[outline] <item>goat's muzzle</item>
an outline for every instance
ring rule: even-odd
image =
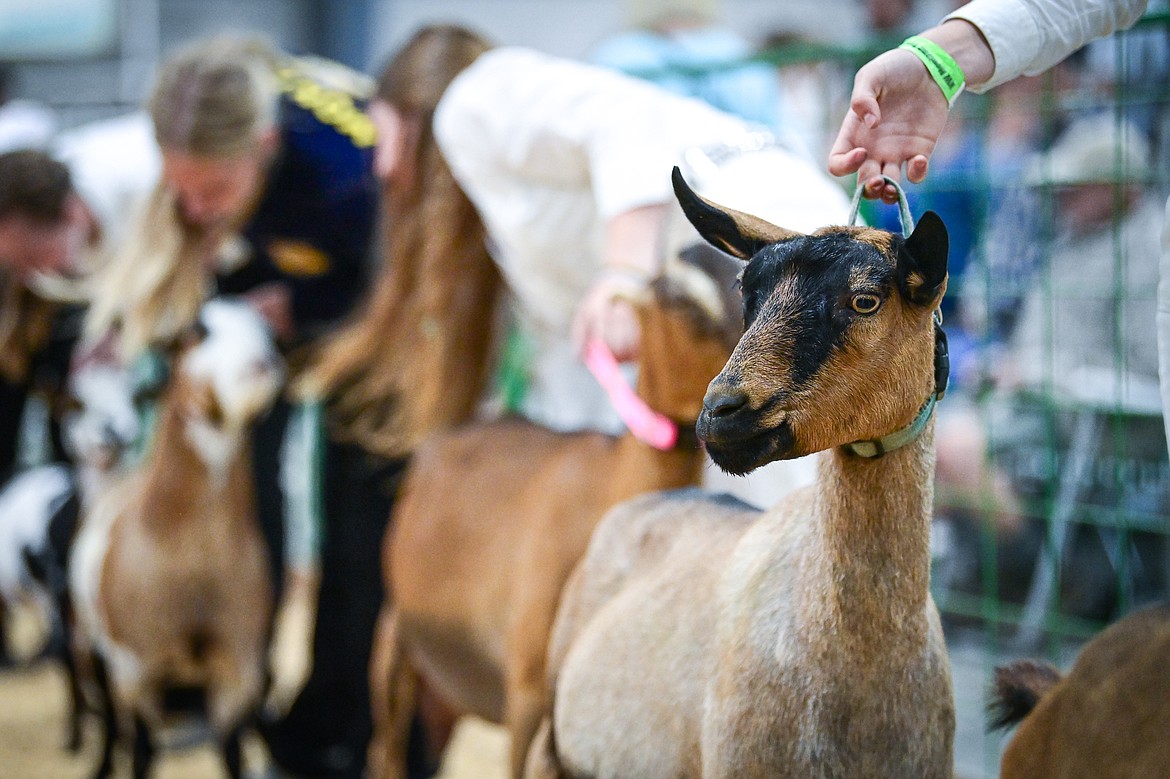
[[[704,443],[714,462],[727,472],[742,475],[774,460],[788,457],[794,442],[791,428],[783,413],[773,412],[765,415],[762,410],[753,408],[747,394],[717,377],[712,383],[704,399],[703,409],[696,424],[696,433]],[[762,422],[766,416],[770,419],[767,423]]]

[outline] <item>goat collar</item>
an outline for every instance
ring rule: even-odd
[[[611,403],[628,429],[637,439],[654,448],[665,451],[685,446],[697,446],[697,437],[692,433],[689,440],[683,432],[685,426],[650,408],[636,393],[622,374],[618,363],[609,348],[600,339],[591,339],[586,347],[585,362],[591,373],[606,392]]]
[[[880,457],[913,441],[922,433],[931,417],[939,397],[938,393],[932,393],[909,426],[877,439],[853,442],[842,446],[845,450],[857,456],[869,459]]]

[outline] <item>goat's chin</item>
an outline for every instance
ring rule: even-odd
[[[724,471],[733,475],[745,475],[773,461],[800,456],[794,449],[794,442],[791,429],[788,424],[784,423],[777,427],[760,431],[750,435],[734,439],[715,435],[709,438],[702,435],[706,448],[713,461]]]

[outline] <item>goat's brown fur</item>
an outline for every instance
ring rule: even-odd
[[[1170,604],[1138,610],[1105,630],[1085,646],[1069,674],[1053,679],[1041,693],[1033,709],[1023,719],[1003,755],[1000,774],[1003,779],[1099,779],[1164,776],[1170,766],[1170,704],[1170,672],[1166,671],[1170,654]],[[1017,686],[1010,686],[1008,693],[1018,693]]]
[[[150,455],[123,480],[101,494],[82,526],[70,574],[82,624],[108,669],[119,735],[129,737],[138,726],[156,737],[190,722],[192,712],[174,712],[170,703],[173,690],[201,689],[207,722],[221,741],[230,773],[239,775],[239,732],[259,703],[265,680],[265,655],[272,605],[268,557],[257,521],[248,431],[275,396],[279,373],[271,343],[257,335],[231,372],[219,373],[219,362],[211,377],[186,369],[203,336],[184,338],[159,409],[159,421]],[[259,317],[238,304],[218,304],[236,312],[260,332]],[[140,750],[143,737],[139,729],[135,771],[146,771],[152,749]],[[230,385],[231,403],[225,406],[209,384],[222,388]],[[214,352],[202,355],[200,372],[216,361]],[[102,770],[108,770],[108,744]],[[218,342],[231,341],[231,330]]]
[[[557,434],[520,419],[472,426],[431,440],[416,454],[396,508],[383,559],[391,598],[383,613],[371,668],[376,730],[370,761],[380,776],[402,776],[406,730],[413,710],[414,673],[419,673],[452,707],[507,725],[512,735],[512,771],[518,776],[534,730],[547,707],[545,660],[549,633],[562,586],[587,545],[594,526],[609,505],[649,490],[697,484],[703,462],[702,451],[692,446],[659,452],[627,435],[617,439],[596,433]],[[638,392],[653,409],[677,420],[695,420],[705,387],[727,357],[740,331],[737,311],[715,322],[666,278],[654,285],[654,302],[641,305],[642,356]],[[734,270],[728,262],[725,285],[730,286]]]
[[[183,442],[182,417],[174,398],[158,430],[158,448],[146,468],[123,487],[128,498],[110,532],[109,551],[103,563],[99,600],[110,640],[145,660],[138,691],[120,690],[123,702],[140,711],[153,725],[166,725],[161,696],[168,686],[209,686],[210,719],[226,734],[257,701],[262,688],[265,639],[272,604],[266,553],[255,517],[253,480],[248,449],[244,448],[222,487],[193,476],[206,466]],[[191,391],[181,386],[174,389],[176,396]]]
[[[770,245],[758,235],[712,237],[688,209],[703,236],[751,260],[743,278],[748,329],[724,369],[710,386],[698,428],[717,464],[745,473],[766,462],[823,450],[817,483],[763,514],[718,496],[649,495],[619,505],[599,524],[586,555],[565,589],[550,645],[555,704],[529,754],[529,777],[950,777],[954,718],[949,666],[937,611],[929,595],[933,424],[906,446],[867,460],[841,448],[852,441],[886,435],[910,424],[934,389],[934,310],[945,287],[946,233],[932,214],[906,243],[865,229],[836,228]],[[884,306],[871,316],[855,316],[847,310],[854,270],[868,267],[880,280]]]
[[[30,365],[36,352],[44,346],[50,337],[53,318],[60,306],[45,300],[27,288],[8,273],[0,269],[0,378],[14,384],[21,384],[27,379]]]

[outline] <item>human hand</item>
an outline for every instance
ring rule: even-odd
[[[279,282],[272,282],[252,288],[242,296],[267,322],[276,340],[287,343],[292,340],[295,333],[295,326],[292,315],[291,292],[286,284]]]
[[[604,342],[619,362],[631,361],[638,357],[640,344],[640,328],[633,301],[645,294],[645,282],[630,273],[618,271],[603,271],[594,282],[577,309],[572,326],[572,337],[578,351],[584,354],[586,344],[595,337]]]
[[[883,53],[860,69],[856,75],[850,107],[829,156],[829,172],[840,177],[857,171],[859,184],[864,186],[863,195],[890,203],[897,202],[897,193],[893,186],[883,182],[883,175],[899,180],[904,165],[908,181],[919,183],[927,176],[929,158],[945,126],[949,108],[946,99],[921,62],[913,53],[901,48]]]

